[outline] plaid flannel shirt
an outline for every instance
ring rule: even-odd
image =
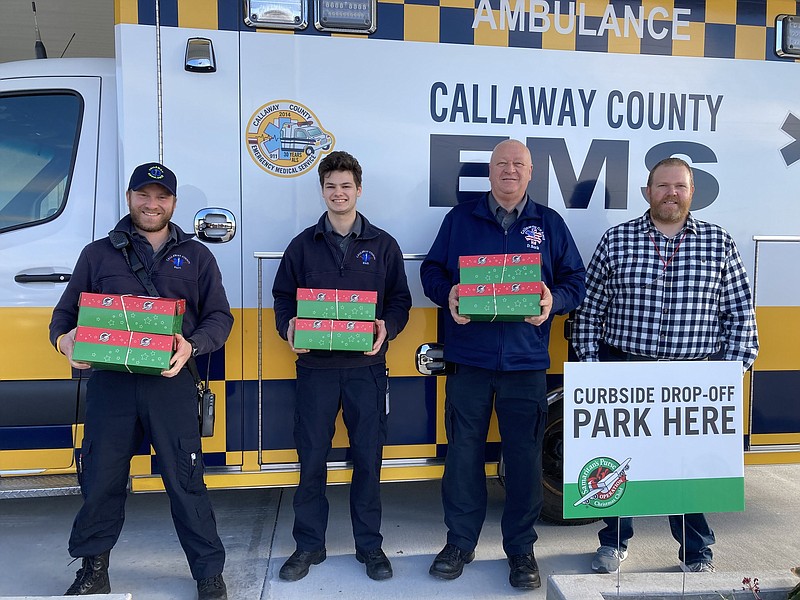
[[[668,238],[659,232],[646,212],[643,216],[609,229],[600,240],[586,272],[586,298],[577,311],[573,330],[573,344],[580,361],[597,361],[600,341],[626,352],[655,359],[690,360],[717,354],[724,360],[742,361],[746,370],[751,366],[758,352],[756,324],[749,281],[734,241],[722,227],[689,217],[683,229],[674,237]]]

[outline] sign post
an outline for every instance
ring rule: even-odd
[[[693,362],[638,362],[566,363],[564,378],[564,518],[663,515],[709,512],[735,512],[744,510],[742,366],[740,362],[697,361]]]

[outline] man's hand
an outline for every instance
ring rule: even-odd
[[[83,362],[72,361],[72,357],[74,349],[76,332],[76,328],[73,329],[61,337],[58,341],[58,350],[66,356],[71,366],[76,369],[82,370],[91,368],[90,364]]]
[[[176,333],[174,337],[174,345],[175,351],[170,361],[170,369],[168,370],[162,371],[161,375],[170,378],[178,374],[191,356],[193,348],[191,344],[180,334]]]
[[[541,314],[538,316],[531,316],[524,319],[527,323],[537,326],[541,325],[548,319],[552,305],[552,295],[548,287],[542,281],[542,293],[540,301]]]
[[[366,355],[370,356],[374,355],[378,353],[385,340],[387,336],[387,332],[384,320],[377,319],[375,320],[376,338],[372,350],[364,353]]]
[[[448,298],[448,304],[451,315],[456,323],[461,325],[469,323],[471,318],[458,314],[459,299],[458,292],[458,285],[456,284],[451,289]]]
[[[294,342],[295,324],[297,317],[293,317],[289,322],[286,334],[287,340],[290,346],[291,350],[297,354],[301,354],[309,352],[309,349],[298,349],[294,347]]]

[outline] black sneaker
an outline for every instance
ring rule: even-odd
[[[390,562],[381,548],[363,553],[356,551],[356,559],[361,563],[365,564],[367,576],[374,580],[385,580],[393,577],[393,571]]]
[[[107,594],[111,591],[110,583],[108,573],[108,566],[110,550],[100,555],[82,558],[82,566],[76,573],[76,579],[64,594],[65,596],[72,595]]]
[[[512,587],[519,588],[534,589],[540,587],[541,583],[538,566],[533,553],[528,554],[524,554],[509,556],[508,561],[510,568],[509,581]]]
[[[227,593],[226,586],[221,573],[213,577],[201,579],[197,581],[198,596],[198,600],[227,600]]]
[[[457,578],[462,574],[464,565],[473,561],[475,555],[473,551],[466,553],[461,549],[453,544],[448,543],[435,558],[429,570],[430,574],[438,578],[449,580]]]
[[[310,566],[319,564],[326,559],[326,549],[310,552],[297,550],[288,558],[279,571],[279,578],[286,581],[296,581],[305,577],[308,573]]]

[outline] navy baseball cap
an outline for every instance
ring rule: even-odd
[[[177,181],[175,174],[161,163],[151,162],[140,165],[134,169],[129,182],[128,190],[136,191],[145,186],[152,183],[156,183],[162,185],[174,196],[176,195]]]

